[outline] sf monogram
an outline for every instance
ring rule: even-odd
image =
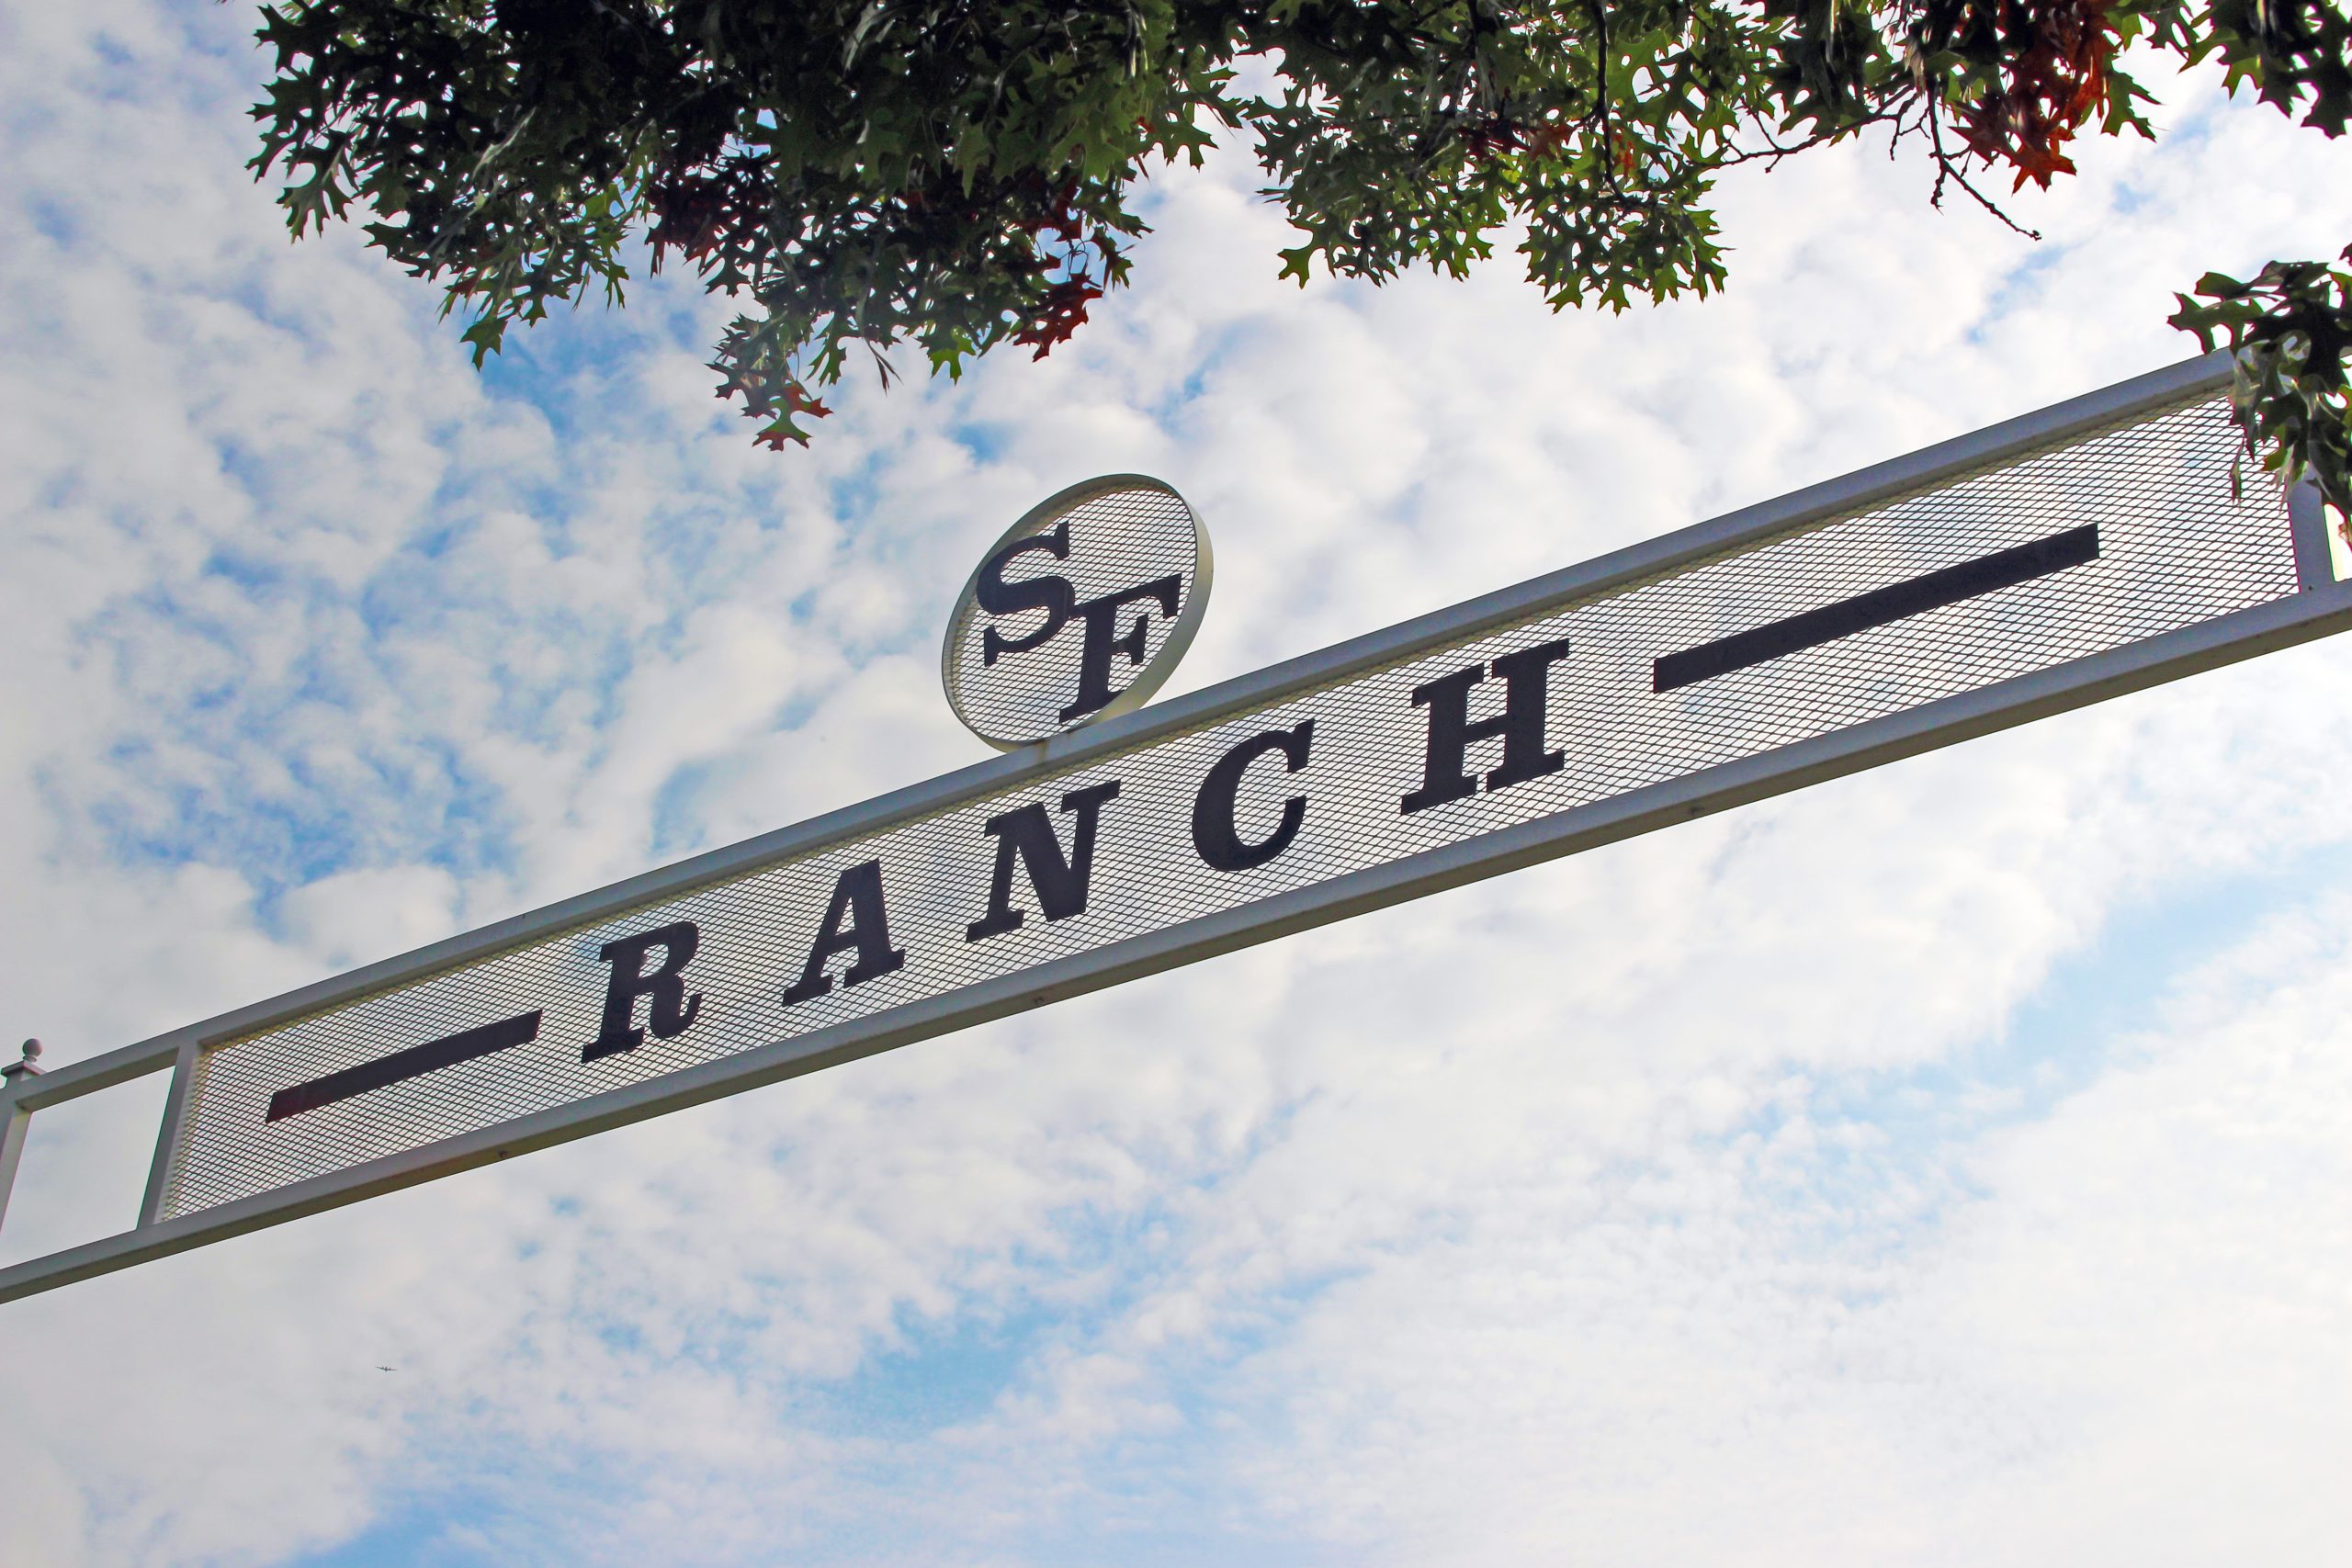
[[[1185,651],[1202,619],[1213,574],[1207,536],[1190,506],[1171,487],[1144,475],[1112,475],[1069,487],[1025,514],[995,543],[967,582],[950,620],[942,657],[942,678],[951,707],[965,724],[990,744],[1008,750],[1134,710],[1153,695]]]
[[[1026,652],[1054,641],[1073,618],[1083,626],[1074,696],[1056,716],[1065,723],[1101,710],[1119,694],[1111,684],[1114,652],[1136,668],[1145,664],[1150,620],[1148,608],[1127,616],[1130,606],[1155,604],[1170,621],[1176,616],[1183,583],[1181,574],[1171,573],[1080,602],[1068,579],[1050,572],[1007,581],[1005,570],[1024,555],[1036,554],[1067,562],[1070,552],[1070,526],[1067,518],[1049,530],[1000,547],[984,563],[974,591],[979,608],[993,618],[1042,611],[1045,618],[1035,629],[1014,637],[1003,636],[993,620],[982,631],[982,665],[993,667],[1003,655]]]

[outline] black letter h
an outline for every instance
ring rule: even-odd
[[[1467,749],[1472,743],[1497,739],[1503,742],[1500,764],[1484,775],[1485,788],[1490,792],[1562,771],[1564,752],[1544,750],[1549,669],[1569,652],[1569,640],[1564,637],[1498,657],[1485,666],[1475,664],[1419,686],[1410,693],[1412,705],[1429,710],[1423,784],[1401,798],[1402,815],[1476,795],[1480,785],[1467,772]],[[1504,705],[1500,714],[1474,723],[1468,717],[1469,694],[1489,672],[1505,682]]]

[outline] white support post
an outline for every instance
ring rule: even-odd
[[[28,1134],[32,1110],[22,1103],[23,1089],[41,1074],[35,1063],[42,1049],[37,1039],[25,1042],[22,1060],[0,1068],[0,1224],[4,1224],[8,1200]]]
[[[2287,499],[2292,550],[2300,588],[2305,592],[2332,584],[2335,580],[2326,510],[2318,485],[2307,477],[2290,489]]]
[[[184,1036],[175,1055],[167,1098],[149,1175],[137,1222],[137,1228],[148,1227],[159,1220],[168,1194],[174,1152],[190,1100],[201,1049],[198,1038],[192,1033]]]
[[[0,1224],[4,1224],[9,1195],[28,1133],[31,1112],[21,1106],[13,1093],[0,1093]]]

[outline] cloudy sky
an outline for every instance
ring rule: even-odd
[[[2352,647],[2321,644],[1682,829],[1,1308],[0,1555],[16,1563],[1746,1563],[2327,1562],[2352,1553]],[[2197,77],[2167,86],[2161,146],[2098,146],[2080,182],[2018,204],[2039,245],[1963,209],[1935,214],[1917,164],[1858,149],[1729,183],[1730,295],[1620,316],[1554,315],[1502,265],[1464,284],[1278,286],[1283,229],[1240,156],[1158,181],[1137,285],[1052,361],[991,363],[956,386],[844,389],[812,452],[770,456],[710,390],[717,310],[684,288],[549,321],[477,376],[431,292],[338,233],[293,248],[243,168],[261,67],[245,5],[0,2],[0,1026],[67,1061],[979,758],[936,690],[938,631],[976,554],[1027,504],[1091,473],[1139,468],[1176,483],[1216,534],[1218,598],[1173,690],[1201,685],[2185,356],[2169,296],[2208,268],[2335,252],[2352,230],[2352,156]],[[0,1250],[11,1261],[129,1223],[162,1093],[153,1079],[43,1114]]]

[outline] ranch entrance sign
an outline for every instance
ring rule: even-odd
[[[2235,487],[2223,357],[2166,370],[1140,712],[1197,627],[1211,581],[1207,537],[1180,495],[1159,481],[1121,475],[1063,492],[1023,519],[987,555],[954,612],[942,670],[957,716],[1010,755],[45,1075],[17,1070],[0,1092],[0,1200],[34,1111],[153,1070],[173,1076],[142,1213],[133,1230],[0,1270],[1,1301],[828,1066],[1851,772],[2342,629],[2352,615],[2315,499]]]

